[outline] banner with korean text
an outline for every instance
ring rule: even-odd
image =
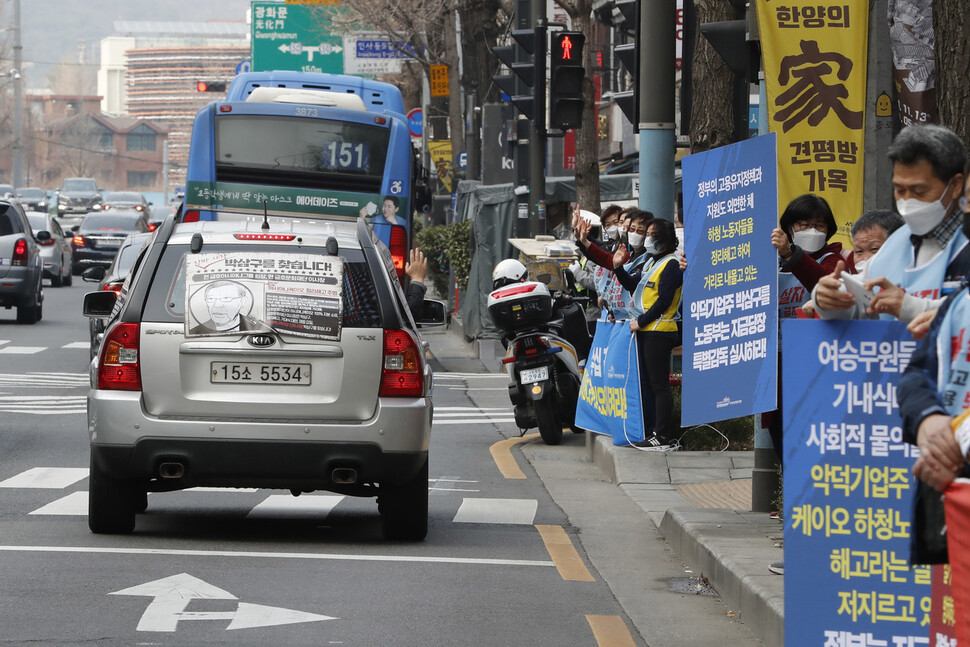
[[[769,239],[777,221],[775,134],[770,134],[686,157],[682,160],[685,216],[685,252],[687,260],[683,293],[683,353],[682,426],[690,426],[775,410],[777,381],[777,296],[778,256]]]
[[[624,320],[613,322],[598,320],[596,330],[583,376],[574,424],[579,427],[597,433],[611,435],[614,445],[623,446],[644,440],[645,422],[653,427],[653,411],[641,412],[640,383],[637,338],[629,329],[629,322]],[[648,397],[646,402],[652,402],[652,397]],[[642,388],[649,388],[647,383]]]
[[[883,321],[823,321],[790,319],[782,321],[784,454],[785,641],[787,645],[928,645],[931,602],[931,567],[908,564],[915,480],[910,471],[920,452],[903,441],[895,387],[917,345],[902,323]]]
[[[792,199],[806,193],[814,193],[828,200],[839,227],[839,232],[832,240],[851,245],[850,227],[863,210],[863,161],[869,0],[788,0],[784,1],[756,0],[766,87],[769,131],[778,134],[779,216]]]

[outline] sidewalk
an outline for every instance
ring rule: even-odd
[[[754,452],[645,452],[632,447],[615,447],[609,437],[586,432],[587,459],[632,500],[654,524],[680,558],[704,576],[725,602],[768,645],[784,645],[784,578],[766,570],[769,564],[783,559],[782,524],[763,513],[751,512],[751,477]],[[431,342],[433,360],[439,369],[460,372],[493,372],[499,370],[494,349],[464,342],[456,319],[451,330],[430,332],[424,337]]]

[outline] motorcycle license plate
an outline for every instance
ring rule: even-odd
[[[537,367],[539,368],[528,369],[520,371],[520,382],[523,384],[530,384],[549,379],[549,371],[547,366]]]

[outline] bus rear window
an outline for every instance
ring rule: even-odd
[[[324,119],[255,115],[218,115],[215,120],[215,144],[217,179],[244,180],[255,172],[262,173],[275,184],[303,186],[309,179],[320,189],[336,181],[334,188],[347,188],[338,184],[349,179],[376,178],[379,182],[384,172],[390,131],[384,127]]]

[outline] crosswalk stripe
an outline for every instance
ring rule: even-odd
[[[290,495],[270,495],[255,507],[247,514],[247,518],[267,519],[286,518],[322,519],[326,517],[338,503],[342,501],[345,497],[341,495],[304,495],[297,497]]]
[[[515,421],[513,417],[507,418],[481,419],[449,419],[439,420],[435,419],[433,425],[435,427],[441,426],[464,425],[486,424],[505,423],[514,423]]]
[[[464,498],[462,503],[453,521],[459,523],[519,524],[524,525],[533,525],[538,506],[538,500],[532,499]]]
[[[90,349],[90,342],[78,341],[80,342],[71,342],[60,347],[63,349]]]
[[[69,494],[29,513],[33,515],[81,516],[86,516],[88,513],[88,493],[85,491],[78,491]]]
[[[466,412],[479,411],[483,412],[492,411],[509,411],[508,407],[481,408],[477,407],[440,407],[436,406],[434,410],[436,414],[440,412],[450,412],[455,411]]]
[[[68,487],[88,476],[88,468],[42,467],[35,467],[0,482],[0,488],[26,488],[49,489],[60,489]]]
[[[35,354],[47,349],[47,347],[38,347],[16,346],[5,346],[0,349],[0,354]]]

